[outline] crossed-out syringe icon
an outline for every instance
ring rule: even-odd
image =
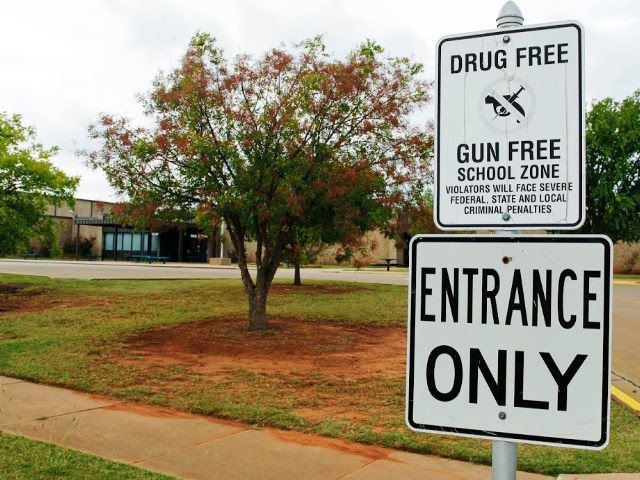
[[[513,112],[512,107],[515,111],[516,115],[519,113],[524,119],[525,112],[522,106],[516,101],[518,97],[525,88],[521,85],[518,91],[510,95],[502,95],[503,101],[499,96],[487,95],[485,98],[485,104],[489,104],[492,105],[496,117],[504,117],[508,116]],[[516,122],[520,123],[519,117]]]

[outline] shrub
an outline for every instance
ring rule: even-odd
[[[80,236],[78,244],[78,255],[84,257],[91,254],[96,241],[96,237],[94,236],[84,237],[86,236]],[[63,251],[67,255],[71,256],[75,256],[76,252],[76,244],[75,240],[68,240],[64,245]]]

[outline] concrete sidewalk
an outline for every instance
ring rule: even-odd
[[[363,445],[311,435],[266,428],[256,429],[243,424],[183,413],[155,407],[120,402],[110,399],[0,376],[0,430],[38,440],[53,443],[123,463],[185,479],[247,479],[380,480],[384,479],[427,480],[486,480],[491,478],[491,467]],[[561,480],[640,480],[640,474],[610,474],[606,475],[560,475]],[[518,480],[548,480],[553,477],[519,472]]]
[[[492,476],[490,467],[362,445],[310,435],[269,429],[255,429],[246,425],[152,407],[134,405],[62,389],[40,385],[0,376],[0,430],[42,441],[53,443],[124,463],[186,479],[311,479],[315,480],[334,479],[364,480],[407,479],[487,480]],[[522,472],[517,479],[540,480],[551,478]]]

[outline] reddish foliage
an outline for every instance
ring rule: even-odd
[[[105,171],[111,184],[131,199],[126,214],[148,222],[159,216],[166,222],[197,209],[207,220],[225,219],[250,298],[262,303],[286,246],[303,238],[330,242],[354,242],[366,230],[378,227],[388,229],[393,208],[403,204],[413,184],[425,185],[430,182],[429,155],[432,149],[431,126],[413,126],[411,113],[429,100],[430,83],[418,78],[420,68],[405,58],[387,59],[378,45],[366,41],[342,61],[326,56],[321,38],[310,39],[291,50],[273,49],[258,59],[239,54],[229,66],[212,36],[197,33],[177,69],[156,79],[153,90],[144,98],[144,104],[156,127],[148,129],[133,129],[126,119],[104,116],[89,130],[92,137],[102,141],[102,149],[86,154],[90,164]],[[245,242],[249,238],[257,242],[257,277],[252,278],[245,266]]]

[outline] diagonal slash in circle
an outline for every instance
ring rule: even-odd
[[[492,101],[489,103],[498,103],[500,107],[510,114],[512,114],[516,116],[518,123],[525,120],[525,115],[514,106],[512,102],[514,102],[519,94],[525,88],[521,87],[521,89],[516,93],[507,98],[501,95],[495,95],[495,90],[491,96]]]

